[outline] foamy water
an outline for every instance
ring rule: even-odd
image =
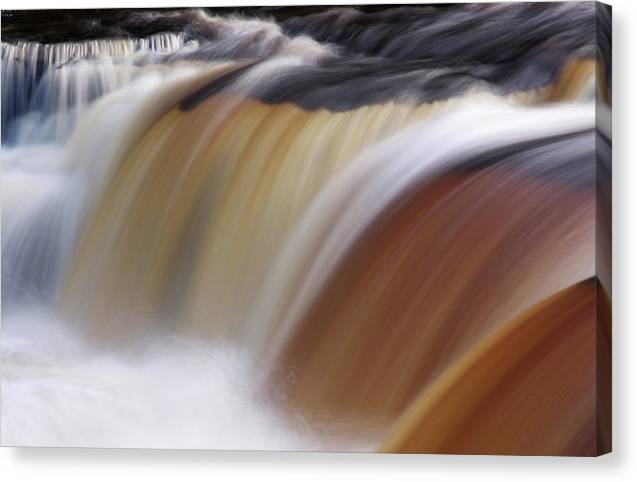
[[[177,335],[144,338],[144,342],[117,348],[100,349],[82,340],[45,309],[29,309],[4,315],[2,338],[2,445],[239,449],[316,450],[322,446],[297,415],[281,412],[275,403],[258,392],[259,378],[249,354],[239,347],[217,341],[208,343]]]

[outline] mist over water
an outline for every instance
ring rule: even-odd
[[[526,5],[378,10],[324,9],[301,14],[215,15],[199,9],[132,13],[95,23],[64,19],[74,41],[20,40],[19,15],[8,42],[2,42],[2,445],[303,450],[409,450],[408,435],[419,426],[413,415],[430,387],[477,346],[499,347],[495,339],[519,317],[537,323],[527,311],[539,305],[554,309],[572,298],[555,296],[575,286],[588,301],[589,286],[578,284],[595,276],[595,112],[607,110],[610,88],[590,32],[577,22],[600,14],[585,5],[532,7]],[[589,439],[557,446],[557,450],[581,450]],[[601,126],[597,141],[607,144],[610,127]],[[570,373],[577,397],[583,378]],[[485,28],[494,35],[485,46]]]

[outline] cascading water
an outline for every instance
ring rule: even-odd
[[[595,149],[608,143],[609,127],[595,137],[595,112],[607,109],[609,73],[580,23],[601,16],[592,5],[552,5],[533,13],[526,5],[381,10],[370,14],[342,8],[273,18],[208,14],[201,10],[131,12],[99,37],[60,43],[10,39],[2,45],[2,444],[90,446],[367,450],[428,450],[412,431],[422,423],[420,405],[430,407],[426,394],[479,347],[496,352],[502,331],[540,323],[528,311],[550,299],[549,311],[579,293],[588,300],[586,280],[595,276]],[[498,36],[481,45],[483,31],[468,19],[482,18]],[[555,444],[556,452],[572,450],[572,443]]]

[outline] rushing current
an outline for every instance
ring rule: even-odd
[[[607,435],[589,431],[593,395],[585,350],[593,345],[590,319],[596,300],[610,298],[608,195],[610,172],[610,82],[608,12],[591,2],[467,5],[446,7],[245,9],[234,12],[192,9],[59,13],[48,19],[34,12],[3,12],[2,73],[2,443],[6,445],[387,451],[590,453]],[[518,439],[510,427],[524,428],[530,413],[535,414],[532,433]],[[554,403],[538,415],[534,397],[544,392]],[[559,352],[578,362],[551,364]],[[28,20],[42,25],[33,31],[21,26]],[[509,421],[507,434],[497,432],[501,420]],[[481,422],[465,422],[479,410]]]

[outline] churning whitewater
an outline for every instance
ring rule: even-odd
[[[19,30],[2,30],[2,445],[308,450],[376,450],[403,426],[402,417],[432,380],[473,347],[546,298],[594,276],[594,220],[595,141],[602,150],[609,132],[595,133],[595,111],[603,112],[607,78],[589,34],[577,21],[596,15],[588,3],[546,6],[506,5],[364,11],[346,8],[287,14],[268,10],[226,15],[198,10],[112,12],[100,22],[61,15],[61,25],[69,25],[69,39]],[[443,343],[453,304],[470,306],[476,316]],[[431,257],[441,264],[428,272],[441,282],[415,280],[418,260]],[[431,327],[413,336],[406,334],[413,313],[425,313]],[[509,301],[495,306],[496,295],[469,291],[477,285],[491,286]],[[424,332],[446,349],[444,356],[434,357]],[[499,269],[495,258],[506,252],[511,268]],[[392,320],[397,331],[373,323],[380,316]],[[381,268],[386,259],[414,271]],[[483,196],[477,188],[486,180],[496,186]],[[486,21],[489,40],[471,18]],[[448,248],[441,251],[432,245],[434,236]],[[469,248],[476,262],[460,261]],[[387,301],[375,310],[370,299]],[[410,231],[422,223],[425,235]]]

